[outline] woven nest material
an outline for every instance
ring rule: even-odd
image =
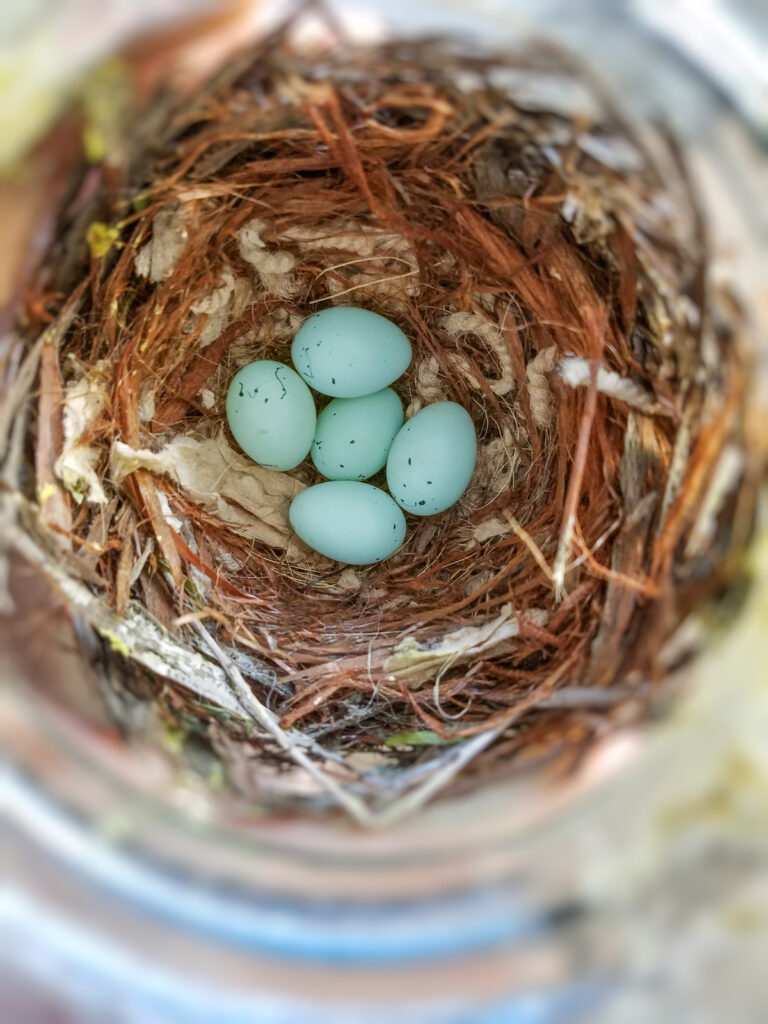
[[[628,125],[581,68],[544,47],[504,58],[468,53],[450,42],[400,43],[365,51],[337,41],[332,50],[300,50],[285,32],[234,62],[190,99],[154,101],[116,158],[82,171],[62,212],[58,236],[37,275],[9,376],[4,439],[14,504],[11,544],[47,572],[78,619],[102,638],[122,688],[150,702],[166,725],[211,744],[234,786],[252,798],[296,806],[341,803],[360,821],[418,804],[449,782],[454,790],[542,761],[570,769],[604,730],[646,716],[671,665],[667,642],[693,605],[724,590],[734,574],[753,516],[741,432],[747,346],[739,307],[708,280],[706,234],[679,151],[660,129]],[[291,497],[320,478],[309,461],[286,474],[259,467],[240,452],[226,429],[223,397],[236,369],[257,358],[290,361],[290,340],[306,316],[333,303],[363,306],[393,319],[413,342],[414,362],[396,386],[410,415],[429,403],[450,398],[468,409],[478,433],[476,474],[460,503],[440,516],[410,519],[405,547],[383,564],[356,569],[327,561],[293,536],[286,516]],[[31,416],[11,420],[31,393]]]

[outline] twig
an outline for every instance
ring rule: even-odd
[[[421,784],[374,817],[371,823],[379,828],[389,826],[408,817],[423,806],[449,784],[452,779],[482,751],[498,737],[503,727],[498,727],[473,737],[455,748],[455,756]]]
[[[14,420],[22,405],[28,398],[37,374],[44,346],[50,344],[56,347],[69,329],[81,305],[83,296],[88,280],[84,279],[67,302],[55,322],[49,325],[31,347],[20,367],[8,394],[0,406],[0,462],[7,453],[10,433]]]
[[[290,736],[281,728],[273,714],[256,698],[240,672],[207,630],[197,620],[190,623],[214,655],[225,672],[237,701],[278,743],[298,766],[307,771],[338,803],[359,825],[371,825],[375,819],[365,803],[345,790],[317,766],[292,740]]]
[[[507,509],[502,509],[501,513],[517,536],[523,541],[544,574],[550,582],[553,578],[553,573],[541,550],[530,535],[525,529]]]
[[[580,496],[593,425],[597,408],[598,392],[597,385],[600,353],[604,344],[605,315],[604,313],[598,343],[597,350],[590,361],[590,378],[585,406],[580,425],[576,452],[573,462],[564,508],[563,520],[557,552],[552,571],[552,578],[557,599],[561,600],[575,526],[577,505]],[[595,328],[596,313],[588,317],[588,329],[591,336]],[[588,311],[584,311],[586,319]]]

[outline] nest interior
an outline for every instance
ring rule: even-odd
[[[459,788],[543,761],[570,769],[605,729],[646,715],[670,665],[664,645],[690,609],[731,580],[751,516],[742,433],[746,351],[742,314],[729,294],[709,281],[706,233],[679,150],[660,128],[629,123],[579,65],[545,46],[502,57],[469,52],[449,41],[401,42],[364,50],[344,42],[302,51],[285,31],[232,62],[191,97],[157,96],[115,153],[79,171],[61,214],[56,238],[35,277],[6,384],[10,411],[32,396],[29,424],[4,446],[15,458],[15,545],[43,568],[119,668],[120,686],[154,707],[160,719],[211,746],[235,788],[260,800],[305,805],[341,802],[359,818],[405,800],[415,807],[440,787]],[[235,370],[259,357],[289,362],[291,339],[306,316],[331,304],[361,305],[393,319],[411,339],[415,358],[397,388],[410,416],[428,403],[450,398],[466,408],[476,425],[480,453],[471,486],[457,505],[438,517],[409,517],[405,547],[383,564],[358,569],[331,563],[293,537],[286,516],[291,497],[320,478],[309,461],[287,474],[267,470],[241,455],[225,426],[224,396]]]

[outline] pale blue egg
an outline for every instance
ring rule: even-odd
[[[428,405],[406,422],[394,440],[387,461],[387,482],[390,492],[401,507],[414,515],[427,516],[444,511],[456,502],[467,488],[475,467],[477,451],[476,437],[473,423],[465,409],[453,402],[446,401]]]
[[[403,422],[402,402],[392,389],[387,388],[371,395],[354,398],[336,398],[319,414],[311,454],[312,460],[321,474],[331,480],[364,480],[376,473],[385,465],[391,445]]]
[[[228,390],[226,402],[227,419],[234,438],[245,453],[255,461],[271,469],[286,470],[294,468],[306,457],[312,444],[316,423],[316,412],[314,400],[308,387],[295,371],[282,363],[270,360],[261,360],[246,365],[234,377]]]
[[[360,565],[378,562],[389,557],[402,545],[406,530],[405,518],[399,507],[386,492],[369,484],[353,481],[329,481],[307,488],[293,500],[289,510],[289,519],[297,535],[312,548],[327,557],[344,563]]]
[[[411,360],[411,345],[404,333],[388,319],[370,311],[354,307],[332,307],[312,315],[301,327],[293,340],[291,353],[294,366],[303,379],[318,392],[334,397],[357,397],[370,394],[388,386],[406,370]]]

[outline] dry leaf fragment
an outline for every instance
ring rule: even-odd
[[[249,281],[241,277],[236,278],[229,268],[224,268],[216,285],[213,289],[190,305],[191,312],[195,314],[204,314],[207,318],[205,325],[197,340],[198,348],[205,349],[220,336],[224,329],[231,321],[240,317],[248,306],[255,298]]]
[[[84,499],[104,505],[107,500],[100,478],[96,471],[101,452],[97,446],[79,444],[80,439],[101,414],[105,406],[106,396],[101,383],[101,376],[105,367],[105,361],[101,361],[93,366],[93,372],[88,376],[83,375],[70,382],[65,389],[63,412],[63,429],[64,441],[61,453],[55,464],[55,473],[78,504]]]
[[[497,536],[504,535],[510,532],[510,525],[497,517],[493,517],[478,524],[473,528],[472,537],[478,544]]]
[[[112,445],[110,466],[113,483],[118,486],[126,476],[140,468],[169,477],[182,488],[191,501],[200,504],[241,536],[285,549],[293,536],[288,520],[289,503],[305,486],[288,474],[267,469],[238,454],[227,443],[223,435],[214,438],[199,440],[179,435],[157,452],[141,449],[134,449],[119,440]]]
[[[296,257],[287,250],[269,250],[260,235],[266,226],[264,221],[254,218],[238,231],[239,250],[242,256],[256,271],[267,292],[278,297],[285,298],[295,293],[296,285],[292,272],[296,263]]]
[[[138,275],[149,279],[151,283],[157,283],[168,278],[172,274],[187,243],[188,231],[180,210],[170,205],[159,211],[154,218],[152,228],[152,237],[139,251],[135,259],[134,266]]]
[[[395,680],[407,681],[410,685],[422,682],[451,667],[475,660],[481,654],[487,654],[506,641],[517,636],[520,630],[520,618],[513,611],[511,604],[505,604],[499,616],[479,626],[468,626],[447,634],[437,642],[433,639],[420,644],[412,635],[400,642],[383,666],[384,672]],[[548,619],[547,613],[540,609],[530,609],[526,615],[538,626],[544,626]]]

